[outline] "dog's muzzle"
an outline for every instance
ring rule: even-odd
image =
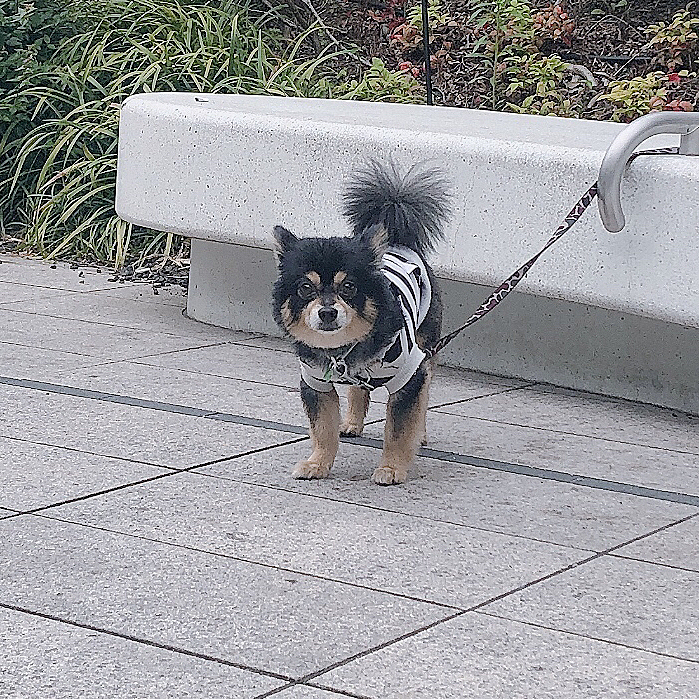
[[[345,310],[333,304],[334,305],[324,305],[312,311],[310,315],[310,324],[314,330],[325,332],[330,332],[341,329],[346,323],[347,318]]]

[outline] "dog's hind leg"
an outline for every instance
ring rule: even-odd
[[[369,405],[370,399],[369,391],[357,386],[350,386],[348,390],[348,408],[346,416],[340,428],[340,434],[343,436],[358,436],[362,433],[365,419]]]
[[[301,384],[301,395],[304,407],[310,422],[310,433],[313,449],[312,453],[307,460],[299,462],[292,474],[294,478],[303,479],[324,478],[328,476],[336,456],[339,444],[339,428],[340,422],[339,399],[334,387],[328,392],[320,392],[310,388],[302,379]]]
[[[406,482],[408,468],[414,457],[424,436],[425,418],[428,400],[429,371],[424,362],[404,387],[390,396],[387,408],[387,417],[384,435],[384,446],[381,464],[373,473],[372,480],[378,484],[387,485]]]

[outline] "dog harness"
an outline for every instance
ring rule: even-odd
[[[381,271],[388,280],[391,290],[399,304],[403,315],[403,326],[382,356],[366,366],[356,369],[351,374],[344,358],[353,350],[354,344],[341,356],[328,355],[328,365],[324,368],[313,366],[301,361],[301,376],[308,386],[320,392],[330,392],[334,383],[357,385],[370,391],[383,386],[390,393],[394,393],[403,387],[414,374],[426,355],[418,345],[416,339],[417,330],[426,316],[431,303],[431,287],[425,264],[417,253],[403,246],[390,246],[382,258]]]

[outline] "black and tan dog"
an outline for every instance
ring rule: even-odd
[[[274,229],[279,272],[273,295],[273,318],[295,342],[301,365],[301,396],[311,427],[313,453],[293,471],[294,478],[327,478],[337,452],[340,434],[356,436],[362,433],[371,390],[383,386],[389,393],[382,462],[372,476],[379,485],[405,482],[408,467],[425,435],[425,419],[433,361],[421,350],[440,338],[442,304],[434,275],[424,259],[442,235],[441,226],[448,213],[447,183],[438,171],[414,167],[402,178],[395,167],[372,163],[355,175],[344,193],[344,211],[354,232],[351,237],[299,238],[279,225]],[[348,413],[342,425],[334,383],[350,383]]]

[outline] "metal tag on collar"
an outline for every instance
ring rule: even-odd
[[[348,368],[345,360],[351,351],[356,347],[357,343],[353,343],[345,353],[339,357],[335,357],[334,355],[328,353],[328,365],[323,375],[323,380],[327,381],[331,381],[332,379],[333,372],[342,377],[347,379]]]

